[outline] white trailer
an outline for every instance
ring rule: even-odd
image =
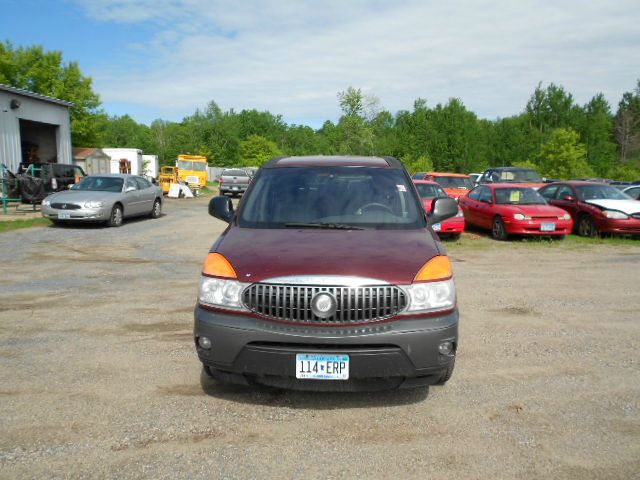
[[[143,174],[148,177],[157,178],[158,176],[158,155],[142,155],[143,167]]]
[[[143,173],[143,165],[142,150],[133,148],[103,148],[102,151],[111,157],[110,172],[113,173],[120,173],[120,161],[125,160],[129,161],[131,165],[131,174],[142,175]]]

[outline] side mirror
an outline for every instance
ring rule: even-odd
[[[234,214],[234,210],[232,201],[229,197],[225,196],[216,196],[210,200],[208,208],[208,213],[212,216],[228,223],[232,218]]]
[[[561,199],[565,201],[569,201],[571,202],[575,201],[575,197],[574,197],[570,195],[563,195]]]
[[[439,223],[447,219],[455,216],[458,212],[458,204],[453,198],[447,197],[449,198],[437,198],[432,201],[431,208],[429,212],[431,217],[432,223]]]

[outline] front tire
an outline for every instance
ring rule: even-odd
[[[591,216],[585,214],[580,217],[578,221],[577,230],[578,235],[586,237],[595,237],[598,233],[597,228],[595,222]]]
[[[505,225],[503,219],[499,216],[495,216],[492,227],[492,234],[493,238],[497,240],[502,241],[507,240],[508,236]]]
[[[110,227],[121,227],[123,220],[123,211],[120,205],[116,204],[112,209],[107,225]]]
[[[154,202],[153,207],[151,213],[151,218],[155,219],[160,218],[162,211],[161,201],[157,198]]]

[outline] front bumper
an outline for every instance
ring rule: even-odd
[[[464,217],[455,217],[446,220],[441,223],[441,229],[435,233],[442,234],[456,234],[464,232],[465,228],[465,221]]]
[[[436,384],[444,371],[454,362],[458,339],[458,312],[432,317],[405,319],[354,326],[324,327],[278,323],[249,316],[209,310],[196,306],[195,313],[194,339],[199,360],[216,376],[224,380],[238,383],[267,385],[290,389],[342,391],[355,390],[374,390]],[[300,380],[295,377],[295,356],[299,353],[347,354],[350,358],[350,380]],[[453,342],[454,348],[450,355],[439,354],[438,346],[445,341]],[[205,336],[213,342],[211,349],[203,349],[197,345],[200,336]]]
[[[631,217],[628,219],[602,219],[596,220],[598,230],[602,233],[631,234],[634,235],[640,235],[640,219]]]
[[[104,207],[92,209],[85,208],[77,209],[57,209],[43,205],[41,208],[42,217],[58,221],[108,221],[110,214],[110,209]],[[59,214],[64,214],[62,219]],[[67,216],[68,214],[69,218],[63,218]]]
[[[507,233],[518,235],[566,235],[571,233],[573,226],[573,220],[535,220],[518,220],[505,218],[504,221]],[[555,223],[555,230],[551,231],[542,231],[542,223]]]

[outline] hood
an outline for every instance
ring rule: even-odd
[[[121,193],[102,191],[74,190],[65,190],[48,196],[47,198],[50,202],[69,203],[76,203],[96,200],[105,200],[112,196],[117,196]]]
[[[352,230],[294,229],[251,229],[231,227],[217,245],[216,251],[224,255],[235,269],[239,280],[243,282],[258,282],[269,278],[296,275],[333,275],[354,276],[378,279],[394,284],[410,284],[426,261],[439,254],[437,245],[427,229],[409,230]]]
[[[468,194],[469,190],[465,188],[444,188],[444,190],[447,194],[453,198],[457,199],[461,196]]]
[[[538,204],[534,205],[511,205],[515,213],[521,213],[528,216],[535,217],[559,217],[564,215],[568,212],[560,208],[550,205],[543,205]]]
[[[623,212],[628,215],[636,213],[640,213],[640,201],[636,200],[632,200],[622,199],[619,200],[615,199],[596,199],[592,200],[586,200],[585,202],[589,204],[595,205],[601,207],[605,209],[615,210]]]

